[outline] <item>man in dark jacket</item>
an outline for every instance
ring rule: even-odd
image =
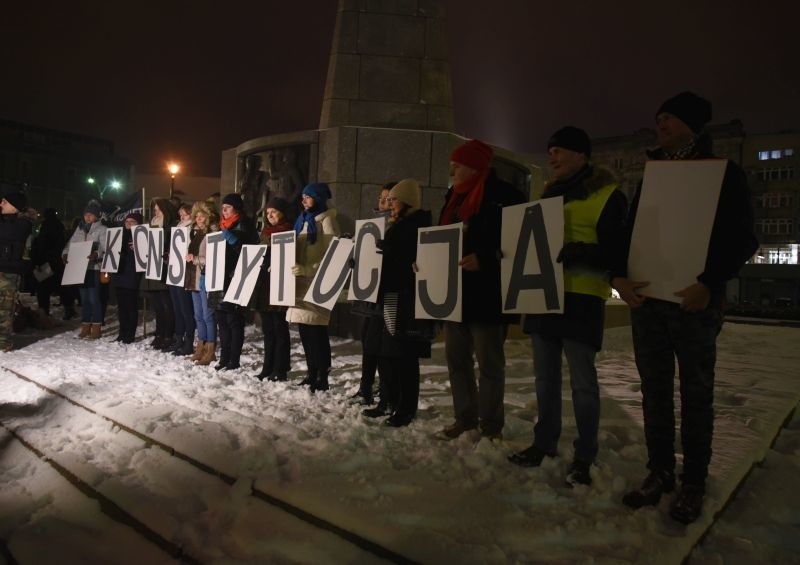
[[[721,188],[703,272],[698,274],[694,283],[674,294],[681,299],[681,304],[639,296],[635,291],[649,283],[627,279],[624,260],[611,282],[632,309],[631,314],[635,356],[642,383],[643,405],[649,474],[640,488],[627,493],[623,499],[624,503],[633,508],[657,504],[662,494],[673,491],[675,480],[675,425],[673,399],[674,359],[678,358],[681,405],[681,437],[683,449],[682,485],[670,508],[671,518],[686,524],[693,522],[701,512],[710,459],[713,430],[713,399],[716,338],[722,326],[722,309],[727,281],[733,278],[758,247],[753,231],[753,214],[751,198],[744,173],[735,163],[728,162]],[[710,136],[703,130],[711,118],[711,103],[691,92],[683,92],[664,102],[656,114],[660,147],[649,154],[650,158],[665,160],[713,159]],[[639,200],[638,191],[631,205],[628,238],[632,231]]]
[[[564,197],[564,244],[557,260],[563,263],[565,292],[563,314],[526,315],[524,330],[531,335],[533,353],[538,415],[532,447],[508,457],[511,462],[526,467],[538,467],[546,456],[555,457],[561,429],[562,384],[561,374],[562,351],[566,356],[569,367],[574,413],[578,430],[573,461],[567,476],[567,484],[591,484],[590,468],[597,455],[600,403],[595,357],[602,345],[605,301],[610,295],[609,275],[614,255],[618,253],[623,240],[627,201],[608,170],[590,164],[591,144],[589,137],[583,129],[567,126],[554,133],[548,144],[549,163],[552,170],[552,178],[542,198]]]
[[[4,196],[0,202],[0,351],[9,351],[13,346],[12,338],[14,313],[16,302],[16,295],[19,287],[20,279],[26,268],[26,263],[22,260],[27,239],[32,231],[32,225],[28,219],[20,217],[20,211],[26,209],[27,199],[23,192],[12,192]]]
[[[454,407],[455,422],[442,431],[443,438],[454,439],[466,431],[479,428],[482,435],[490,439],[500,438],[504,423],[505,358],[503,349],[508,324],[514,317],[503,316],[501,303],[500,252],[502,207],[523,203],[524,198],[513,186],[498,179],[490,167],[493,150],[480,140],[471,140],[455,148],[450,157],[450,175],[454,183],[447,194],[438,225],[446,225],[464,222],[463,256],[459,264],[462,269],[462,322],[444,322],[445,348]],[[480,373],[479,384],[475,381],[474,364],[477,357]]]

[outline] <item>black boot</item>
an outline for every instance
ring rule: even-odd
[[[309,369],[309,370],[305,378],[300,382],[298,386],[309,386],[313,387],[316,380],[316,370]]]
[[[662,494],[672,492],[675,481],[675,477],[673,472],[661,470],[653,470],[645,479],[641,487],[624,495],[623,499],[623,503],[630,508],[636,509],[646,506],[653,506],[657,505],[661,498]]]
[[[693,485],[684,483],[670,506],[670,514],[671,518],[683,524],[687,525],[695,521],[701,514],[705,490],[704,485]]]
[[[279,374],[268,376],[268,380],[272,382],[284,382],[288,380],[288,377],[286,373],[277,373]]]
[[[390,410],[388,404],[382,400],[375,407],[366,409],[361,412],[365,417],[372,418],[378,418],[386,415],[390,413]]]
[[[329,390],[329,386],[328,377],[329,369],[325,369],[317,372],[317,377],[314,383],[311,384],[311,392],[321,391],[325,391]]]
[[[184,336],[180,347],[173,351],[173,355],[178,356],[185,356],[194,354],[193,339],[193,335],[191,336]]]
[[[173,353],[178,350],[183,346],[183,335],[175,334],[169,344],[164,347],[163,350],[166,353]]]

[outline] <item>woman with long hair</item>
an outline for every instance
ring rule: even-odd
[[[206,235],[219,230],[219,216],[215,206],[207,201],[198,201],[192,206],[191,215],[193,223],[190,235],[190,241],[186,257],[187,267],[185,282],[185,287],[191,294],[195,323],[197,330],[197,342],[194,352],[190,360],[199,365],[209,365],[216,360],[215,350],[216,344],[216,322],[215,311],[209,305],[205,282],[206,248]]]

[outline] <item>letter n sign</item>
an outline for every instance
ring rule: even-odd
[[[555,262],[559,252],[563,245],[564,227],[563,197],[556,197],[504,208],[503,213],[501,248],[503,256],[501,260],[501,279],[503,307],[503,313],[522,313],[535,314],[563,312],[563,298],[564,290],[562,265]]]

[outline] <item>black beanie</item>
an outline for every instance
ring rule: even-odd
[[[684,91],[671,98],[667,99],[660,107],[656,113],[657,116],[662,113],[668,113],[676,117],[682,121],[695,133],[701,132],[705,126],[712,118],[712,106],[709,101],[691,92]]]
[[[24,211],[27,207],[27,198],[25,194],[21,191],[17,191],[6,194],[3,198],[15,208],[20,212]]]
[[[86,205],[84,209],[84,214],[88,213],[92,214],[99,219],[102,214],[102,208],[100,203],[96,200],[92,199]]]
[[[238,211],[240,211],[244,208],[244,204],[241,196],[237,193],[230,193],[225,196],[222,201],[222,204],[226,204],[230,205]]]
[[[588,157],[591,157],[591,142],[587,133],[583,130],[579,128],[571,126],[567,126],[560,129],[553,134],[550,139],[547,146],[548,151],[552,147],[558,147],[584,154]]]
[[[288,219],[290,212],[291,205],[284,199],[280,197],[272,197],[266,205],[265,209],[273,209],[277,210],[282,213],[284,217]]]

